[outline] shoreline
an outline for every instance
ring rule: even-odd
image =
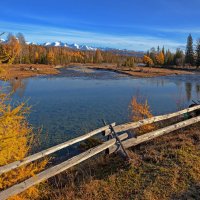
[[[33,77],[43,75],[55,75],[60,73],[58,69],[51,65],[39,64],[14,64],[10,65],[2,64],[0,66],[0,80],[6,81],[7,80],[17,79],[21,79]]]
[[[91,69],[100,70],[105,70],[123,74],[136,77],[143,78],[149,78],[163,76],[174,75],[189,74],[193,74],[197,71],[190,71],[183,69],[174,69],[156,68],[140,67],[136,67],[132,69],[131,69],[128,67],[121,67],[117,68],[116,65],[110,64],[71,64],[67,66],[70,67],[74,67],[74,66]]]
[[[103,70],[110,71],[127,75],[142,78],[147,78],[163,76],[174,75],[189,74],[193,74],[198,71],[194,71],[186,69],[173,69],[159,68],[151,67],[153,68],[145,67],[135,67],[131,69],[132,68],[126,67],[117,67],[116,65],[112,64],[86,64],[76,63],[72,63],[65,66],[57,65],[57,66],[41,64],[14,64],[10,65],[2,64],[0,66],[0,80],[3,80],[20,79],[38,76],[43,75],[55,75],[60,73],[59,69],[70,67],[74,67],[76,66],[81,68],[85,68],[97,70]]]

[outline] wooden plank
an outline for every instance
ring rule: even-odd
[[[142,143],[145,142],[149,141],[162,135],[172,132],[181,128],[183,128],[199,122],[200,122],[200,116],[196,117],[180,122],[173,125],[171,125],[161,129],[153,131],[137,137],[138,138],[134,138],[128,139],[122,142],[122,143],[126,149],[127,148],[132,147]],[[112,153],[118,149],[119,149],[119,145],[116,144],[105,151],[108,153]]]
[[[137,122],[131,122],[124,124],[115,126],[114,128],[115,132],[121,132],[126,131],[128,130],[137,128],[147,124],[149,124],[160,121],[168,119],[179,116],[180,115],[194,111],[200,109],[200,105],[199,105],[197,106],[196,106],[189,108],[176,112],[164,115],[157,116],[150,118],[144,119]],[[106,134],[110,132],[105,132]]]
[[[66,170],[78,164],[95,155],[105,150],[110,147],[116,143],[116,138],[112,138],[114,139],[109,140],[98,146],[90,149],[76,156],[75,156],[68,160],[62,163],[48,169],[26,180],[25,181],[11,187],[1,192],[0,193],[0,199],[3,200],[4,200],[12,196],[16,195],[33,186],[37,184]],[[128,134],[126,133],[121,135],[118,137],[122,140],[128,137]]]
[[[101,132],[109,129],[109,125],[102,127],[86,134],[70,140],[52,147],[37,153],[29,156],[25,158],[22,160],[16,161],[14,162],[0,167],[0,175],[3,173],[7,172],[14,169],[18,167],[29,163],[38,159],[46,156],[53,153],[58,151],[69,146],[84,140],[89,138]],[[115,126],[116,124],[117,123],[112,123],[112,126]]]

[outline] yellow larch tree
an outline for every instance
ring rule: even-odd
[[[158,53],[155,57],[156,61],[158,65],[163,65],[165,60],[165,58],[163,52]]]
[[[38,64],[39,58],[39,54],[36,50],[34,57],[35,63]]]
[[[28,123],[25,116],[28,110],[24,103],[14,108],[10,105],[7,104],[7,98],[2,93],[0,96],[0,149],[1,147],[0,154],[0,166],[6,165],[15,161],[21,160],[27,156],[30,150],[33,143],[33,132],[31,127]],[[0,190],[3,190],[11,186],[24,180],[29,177],[33,176],[40,171],[43,170],[47,163],[49,159],[45,159],[42,161],[34,162],[30,164],[20,167],[16,169],[0,175]],[[10,198],[10,200],[21,200],[34,199],[38,197],[39,193],[38,187],[34,186],[20,194]]]
[[[155,63],[153,61],[149,56],[145,55],[144,54],[143,61],[147,66],[151,66]]]
[[[19,42],[15,36],[11,36],[6,44],[2,45],[1,48],[2,48],[1,50],[0,61],[3,62],[7,62],[8,64],[12,64],[15,60],[17,56],[19,56],[21,50],[21,46]]]
[[[48,64],[52,64],[50,65],[54,64],[55,56],[53,52],[51,51],[49,51],[47,55],[47,60]]]

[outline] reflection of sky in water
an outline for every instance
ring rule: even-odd
[[[149,103],[154,114],[163,114],[177,110],[177,103],[187,107],[192,99],[196,100],[200,94],[200,86],[199,75],[189,75],[173,76],[153,78],[142,79],[125,76],[112,72],[98,71],[94,71],[66,70],[62,69],[62,74],[55,76],[51,76],[31,78],[24,80],[16,80],[10,83],[15,90],[14,99],[18,101],[29,99],[28,103],[32,106],[32,111],[29,117],[30,122],[35,126],[43,127],[43,132],[48,132],[48,137],[45,142],[47,146],[65,141],[71,138],[102,126],[101,118],[111,122],[115,121],[120,124],[129,120],[128,113],[128,107],[132,97],[138,93],[144,96],[148,99]]]

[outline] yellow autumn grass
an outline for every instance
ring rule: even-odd
[[[0,166],[2,166],[15,161],[20,160],[27,156],[29,152],[34,141],[33,132],[32,128],[28,123],[26,119],[26,113],[30,110],[23,103],[18,106],[14,108],[6,103],[8,99],[5,95],[1,94],[0,97]],[[35,176],[33,175],[42,170],[46,165],[49,159],[45,159],[39,162],[35,162],[3,174],[0,177],[0,190],[3,190],[13,185],[22,181],[28,177]],[[37,187],[32,187],[23,193],[19,195],[15,196],[9,199],[15,200],[35,199],[39,195],[39,191]]]
[[[151,113],[149,105],[147,100],[143,102],[138,102],[140,101],[136,98],[138,97],[133,97],[131,101],[130,107],[131,111],[131,117],[132,121],[136,122],[143,119],[148,118],[149,118],[153,117],[152,113]],[[139,134],[141,134],[152,131],[156,128],[154,124],[150,124],[137,128],[136,132]]]

